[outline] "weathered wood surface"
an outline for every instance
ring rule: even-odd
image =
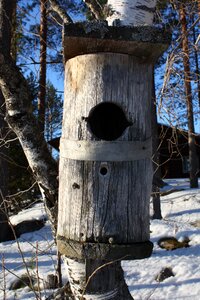
[[[78,55],[87,54],[92,54],[100,52],[107,52],[134,55],[144,62],[147,61],[151,63],[155,62],[158,58],[168,47],[170,43],[171,36],[170,32],[165,29],[167,28],[158,28],[150,26],[118,27],[108,26],[105,21],[96,21],[94,22],[85,22],[65,25],[64,30],[64,38],[63,42],[64,48],[64,55],[65,61]]]
[[[152,140],[150,137],[149,139],[141,142],[137,141],[123,141],[123,143],[120,141],[75,141],[63,139],[61,141],[61,149],[60,149],[62,157],[76,160],[91,161],[131,161],[144,159],[150,157],[152,153]]]
[[[68,240],[62,237],[58,236],[57,243],[60,252],[70,258],[75,259],[91,259],[95,260],[96,258],[104,260],[126,260],[141,259],[149,257],[152,253],[153,245],[150,241],[140,243],[136,243],[125,245],[127,244],[118,245],[120,244],[104,243],[81,243],[76,241]]]
[[[149,240],[149,202],[152,177],[151,158],[130,162],[112,162],[80,161],[63,158],[61,152],[60,165],[60,178],[58,228],[58,235],[68,239],[83,242],[92,242],[122,244],[130,244],[136,242],[145,242]],[[150,116],[151,100],[151,87],[152,65],[142,64],[135,58],[127,55],[106,53],[99,54],[79,56],[70,60],[66,64],[65,97],[62,138],[74,141],[90,140],[94,141],[98,140],[91,132],[88,127],[87,118],[92,108],[102,102],[110,102],[119,105],[124,112],[127,118],[133,125],[126,128],[124,132],[116,141],[143,141],[151,137],[151,120]],[[101,171],[106,165],[106,175]]]

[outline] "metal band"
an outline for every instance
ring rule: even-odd
[[[57,238],[57,246],[60,253],[68,258],[75,259],[97,259],[114,260],[118,259],[125,260],[141,259],[146,258],[151,256],[153,247],[153,243],[150,241],[141,242],[137,242],[130,244],[120,244],[100,243],[82,242],[70,240],[62,236],[58,235]]]
[[[152,139],[150,138],[145,141],[87,141],[83,140],[79,141],[75,141],[67,140],[61,137],[60,148],[60,155],[65,158],[76,160],[89,161],[132,161],[150,158],[152,153]]]

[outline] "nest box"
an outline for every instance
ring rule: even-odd
[[[59,251],[68,257],[80,259],[136,259],[150,256],[152,251],[152,244],[149,240],[150,233],[149,226],[149,207],[152,179],[151,145],[152,141],[151,125],[152,81],[154,63],[168,46],[170,37],[160,29],[149,27],[110,27],[104,22],[91,22],[66,25],[64,31],[65,87],[65,95],[62,134],[60,145],[60,155],[59,178],[60,182],[59,197],[58,232],[57,238]]]

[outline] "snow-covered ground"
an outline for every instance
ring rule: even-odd
[[[189,189],[189,181],[183,180],[169,180],[168,183],[172,186],[177,187],[184,190],[167,195],[162,197],[161,203],[163,220],[155,220],[151,221],[151,241],[154,242],[154,249],[151,257],[140,261],[123,262],[123,267],[125,271],[127,283],[135,300],[184,300],[188,299],[192,300],[196,300],[200,299],[200,189]],[[157,241],[163,236],[173,236],[180,240],[187,236],[191,240],[189,248],[183,248],[171,251],[163,250],[157,245]],[[166,267],[171,267],[175,277],[170,277],[162,282],[158,282],[154,279],[160,271]]]
[[[175,192],[162,197],[161,201],[163,220],[155,220],[151,221],[151,241],[154,242],[154,248],[152,256],[147,259],[131,261],[124,261],[122,265],[125,272],[125,277],[131,293],[135,300],[145,300],[149,299],[156,300],[183,300],[188,299],[195,300],[200,299],[200,189],[189,189],[189,181],[185,180],[168,180],[169,186],[164,190],[178,187],[181,191]],[[44,298],[53,292],[43,288],[43,284],[48,274],[55,274],[56,262],[56,248],[51,235],[51,230],[48,221],[43,229],[30,233],[24,234],[16,241],[0,243],[1,266],[0,267],[0,299],[10,300],[19,299],[46,299]],[[40,278],[40,283],[41,293],[39,297],[31,291],[29,287],[22,288],[14,291],[9,289],[15,278],[27,273],[27,268],[30,274]],[[174,236],[180,241],[187,237],[190,239],[189,248],[183,248],[171,251],[163,250],[157,245],[157,241],[163,236]],[[35,218],[40,219],[45,217],[45,213],[41,204],[38,204],[33,207],[11,218],[11,223],[16,224],[24,220],[29,220]],[[165,266],[171,268],[174,276],[168,278],[161,282],[156,282],[156,277]],[[64,281],[68,280],[63,269]]]

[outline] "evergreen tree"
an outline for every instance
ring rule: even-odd
[[[188,138],[189,152],[190,174],[190,184],[191,188],[198,188],[198,177],[199,167],[197,154],[196,150],[195,139],[194,120],[193,109],[193,103],[191,85],[190,65],[189,56],[189,47],[187,29],[186,11],[185,4],[181,4],[179,9],[180,13],[180,19],[182,31],[183,38],[182,39],[183,61],[184,68],[185,88],[187,108],[188,128]]]
[[[62,113],[63,104],[63,100],[61,95],[58,95],[56,90],[52,83],[49,81],[47,83],[46,100],[46,104],[45,125],[45,136],[47,141],[51,140],[55,137],[59,135],[61,131]]]
[[[169,26],[173,33],[172,38],[173,38],[171,47],[168,52],[168,57],[165,76],[163,79],[163,86],[161,96],[161,100],[158,111],[163,112],[161,115],[165,123],[168,122],[172,126],[181,128],[188,131],[189,139],[189,148],[191,150],[190,138],[192,134],[192,152],[190,151],[190,170],[195,166],[194,170],[192,171],[193,175],[190,174],[190,178],[193,178],[195,173],[196,179],[191,180],[191,186],[193,186],[192,181],[196,181],[195,186],[197,183],[197,179],[199,171],[198,164],[198,158],[193,157],[192,153],[196,152],[195,139],[195,129],[194,124],[195,120],[195,116],[198,116],[199,105],[198,104],[198,90],[196,93],[195,80],[198,84],[198,59],[198,55],[194,46],[194,31],[198,30],[197,13],[197,1],[170,1],[166,8],[162,13],[166,25]],[[179,15],[181,5],[184,5],[184,18],[180,18]],[[197,161],[194,163],[191,161]]]
[[[40,0],[40,28],[39,32],[40,40],[40,66],[39,83],[38,104],[38,122],[41,132],[41,134],[44,134],[45,124],[45,119],[46,103],[45,98],[46,100],[46,66],[47,46],[47,15],[46,0]]]

